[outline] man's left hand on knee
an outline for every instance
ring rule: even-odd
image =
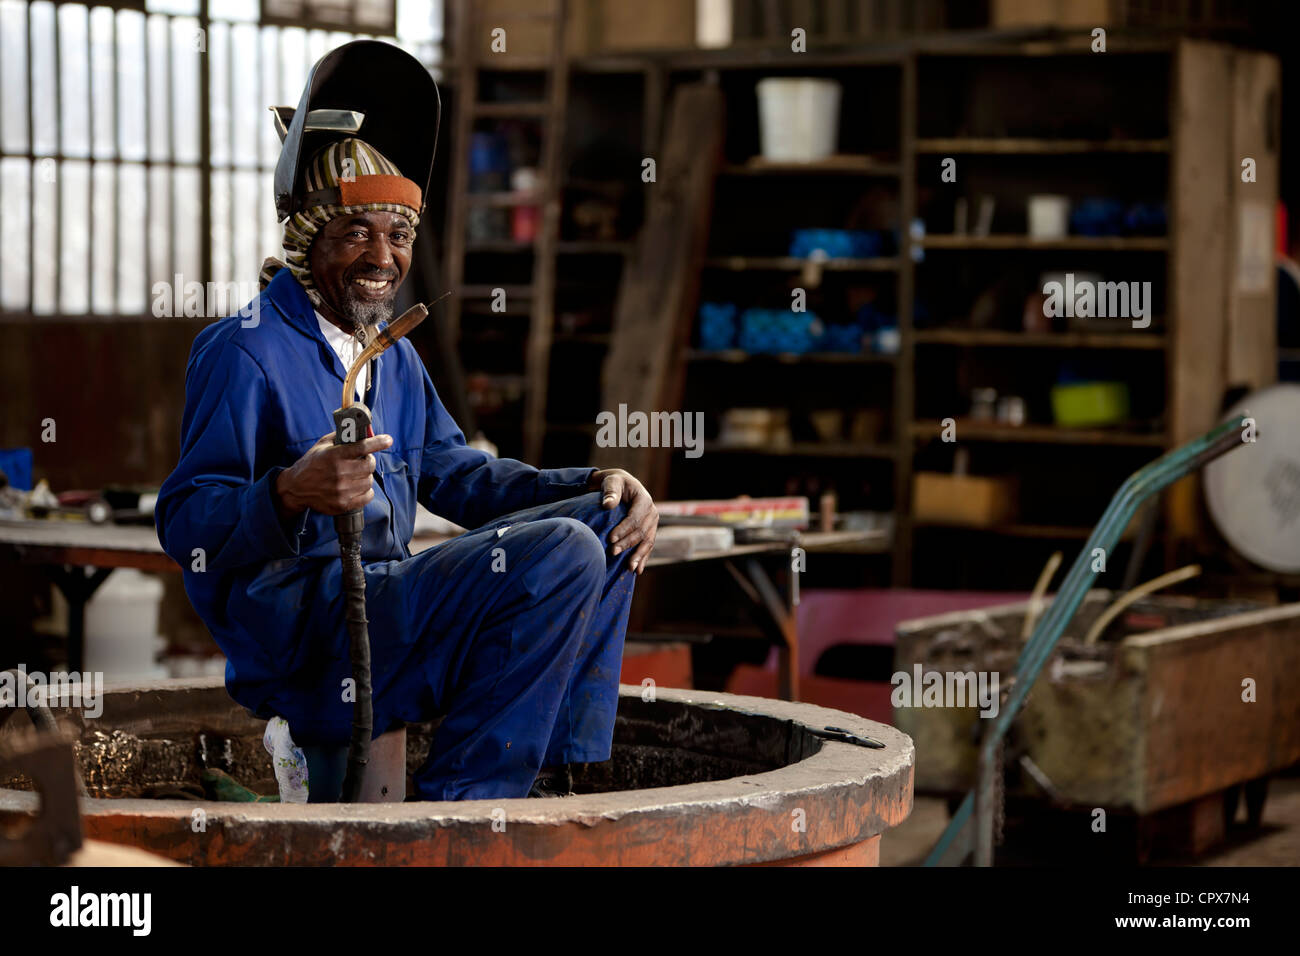
[[[614,555],[635,547],[628,567],[638,574],[642,573],[653,548],[658,526],[658,512],[649,493],[641,482],[628,472],[621,469],[602,469],[592,473],[588,485],[589,489],[601,491],[603,508],[612,509],[622,502],[628,505],[627,517],[614,528],[608,539]]]

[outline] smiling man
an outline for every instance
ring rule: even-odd
[[[409,269],[425,190],[364,139],[365,124],[355,136],[336,136],[302,162],[284,234],[285,261],[267,260],[254,324],[233,316],[208,325],[197,337],[188,363],[180,461],[161,489],[155,514],[162,547],[184,568],[187,594],[228,658],[226,680],[231,696],[263,717],[284,716],[296,744],[337,746],[347,742],[351,723],[349,644],[344,621],[339,546],[331,517],[361,507],[376,736],[402,723],[443,718],[415,782],[422,799],[443,800],[555,795],[570,792],[572,764],[609,759],[623,642],[634,579],[653,547],[658,515],[645,488],[627,472],[586,467],[541,470],[470,448],[441,402],[413,346],[405,338],[373,361],[356,386],[380,433],[356,445],[334,446],[332,420],[347,367],[379,325],[392,318],[394,298]],[[409,548],[417,503],[472,530],[413,557]],[[349,49],[387,58],[388,76],[404,68],[402,50],[361,40],[327,56],[315,70]],[[311,81],[299,111],[313,106]]]

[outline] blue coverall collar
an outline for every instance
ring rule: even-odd
[[[279,271],[266,287],[265,294],[289,325],[316,342],[323,358],[341,382],[345,380],[346,372],[337,354],[325,338],[316,319],[316,312],[301,285],[287,268]],[[376,381],[383,364],[383,355],[372,359],[373,376],[372,381]]]

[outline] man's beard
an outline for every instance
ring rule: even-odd
[[[352,323],[356,330],[370,330],[381,322],[391,320],[392,316],[392,301],[371,302],[359,301],[349,296],[345,296],[343,304],[343,316]]]

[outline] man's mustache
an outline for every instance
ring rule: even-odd
[[[346,278],[349,282],[354,279],[359,278],[378,280],[396,281],[400,275],[395,271],[390,272],[374,267],[366,269],[359,269],[346,274]]]

